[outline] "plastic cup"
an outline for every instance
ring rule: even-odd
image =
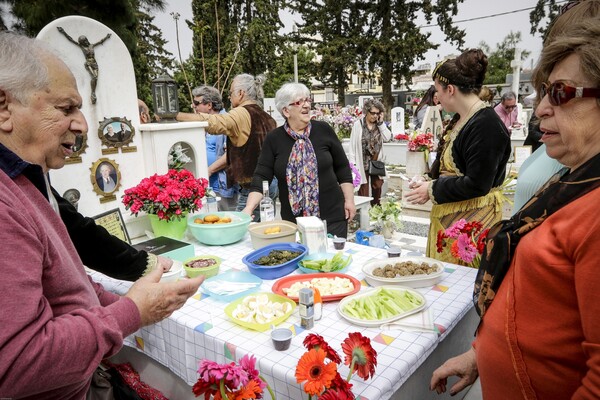
[[[333,244],[335,249],[338,250],[343,250],[345,246],[346,240],[345,238],[337,238],[337,237],[333,239]]]
[[[391,247],[387,249],[388,257],[389,258],[400,257],[401,251],[401,249],[396,247]]]
[[[284,351],[290,348],[293,333],[290,329],[284,328],[279,328],[272,330],[271,335],[272,341],[274,346],[276,350],[280,351]]]

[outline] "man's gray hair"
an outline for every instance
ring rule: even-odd
[[[212,103],[212,109],[217,112],[220,112],[224,107],[221,95],[217,89],[211,86],[204,85],[194,88],[192,92],[193,97],[202,97],[203,103],[207,104],[208,103]]]
[[[503,102],[507,100],[512,100],[516,99],[516,95],[513,91],[510,91],[503,93],[501,97],[501,102]]]
[[[50,50],[41,41],[12,33],[4,32],[0,32],[0,89],[8,93],[18,101],[26,106],[31,95],[36,91],[45,89],[49,84],[48,69],[46,64],[42,58],[46,56],[52,56]]]
[[[231,89],[236,90],[244,90],[248,98],[257,102],[262,105],[262,100],[264,96],[263,86],[267,78],[263,74],[255,76],[248,74],[239,74],[233,78]]]
[[[310,91],[304,84],[298,83],[286,83],[276,92],[275,99],[275,106],[278,111],[283,115],[283,109],[288,107],[290,103],[294,102],[299,98],[303,98],[310,97]]]

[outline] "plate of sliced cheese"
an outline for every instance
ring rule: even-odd
[[[340,300],[345,297],[356,293],[360,290],[361,286],[360,282],[355,278],[349,275],[340,273],[315,273],[313,274],[303,274],[288,276],[280,279],[276,281],[272,288],[273,292],[280,295],[285,296],[297,302],[300,289],[305,288],[318,288],[324,302]]]

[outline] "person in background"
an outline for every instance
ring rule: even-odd
[[[439,102],[436,89],[433,84],[427,91],[423,97],[421,101],[417,107],[412,118],[412,121],[416,129],[421,129],[427,111],[430,106],[438,106]]]
[[[383,105],[379,100],[371,99],[367,99],[363,105],[363,117],[355,121],[351,131],[350,142],[349,159],[357,168],[361,177],[361,184],[358,191],[358,196],[372,196],[371,205],[376,205],[380,204],[383,180],[380,176],[374,175],[369,175],[369,162],[372,160],[384,160],[383,147],[383,142],[389,141],[392,136],[390,131],[384,123],[384,118],[385,110]]]
[[[565,29],[545,43],[532,80],[538,94],[536,111],[548,155],[567,167],[553,176],[511,219],[494,226],[490,232],[475,285],[474,302],[482,317],[472,349],[447,361],[433,373],[429,387],[439,393],[447,390],[447,378],[456,374],[460,378],[449,390],[454,395],[480,376],[483,399],[600,399],[600,318],[598,252],[600,245],[600,221],[597,217],[600,198],[600,61],[600,18],[587,15],[579,19],[569,18],[570,11],[583,6],[589,1],[573,3],[557,20],[568,19]]]
[[[340,142],[330,125],[324,122],[311,120],[310,112],[311,106],[310,92],[305,85],[297,83],[286,83],[278,90],[275,97],[276,108],[286,120],[285,124],[267,134],[252,181],[251,190],[244,213],[252,214],[262,198],[262,181],[278,177],[282,219],[295,223],[296,217],[315,216],[327,221],[327,232],[342,238],[347,236],[348,220],[352,219],[356,214],[350,165]]]
[[[431,169],[432,181],[411,182],[409,186],[411,190],[406,196],[407,201],[416,204],[423,204],[430,200],[433,204],[430,216],[431,221],[427,246],[427,256],[449,262],[455,261],[450,254],[447,260],[437,250],[436,245],[438,230],[449,228],[457,220],[479,221],[485,229],[499,221],[502,216],[502,204],[505,199],[502,186],[506,173],[506,165],[511,152],[511,144],[507,130],[492,108],[488,107],[478,98],[487,68],[487,56],[479,49],[469,49],[456,58],[447,60],[437,66],[433,75],[439,99],[444,109],[456,113],[444,132],[438,148],[437,157]]]
[[[226,163],[226,135],[216,135],[206,134],[206,145],[209,180],[209,185],[217,195],[221,196],[220,207],[221,211],[230,211],[236,209],[237,201],[237,191],[235,186],[227,188]],[[221,114],[225,113],[222,99],[218,90],[211,86],[201,86],[193,89],[192,94],[194,98],[192,106],[196,113],[215,114]]]
[[[510,91],[502,94],[501,101],[494,109],[510,133],[513,128],[517,128],[522,125],[518,122],[518,109],[516,96],[514,92]]]
[[[122,347],[123,339],[143,326],[160,321],[182,306],[199,288],[203,278],[158,284],[163,270],[156,269],[134,283],[123,297],[104,290],[87,276],[75,248],[59,215],[59,207],[50,189],[47,173],[51,169],[63,168],[78,135],[85,135],[89,126],[80,110],[82,102],[74,76],[65,64],[53,54],[57,52],[48,48],[39,41],[9,33],[0,33],[0,226],[0,254],[5,255],[0,260],[0,327],[0,396],[6,398],[42,399],[59,398],[84,399],[94,371],[102,359],[113,355]]]
[[[146,104],[143,100],[139,99],[138,100],[138,107],[140,122],[141,124],[145,124],[150,123],[151,120],[148,106]]]
[[[239,187],[239,195],[236,211],[241,211],[245,208],[250,191],[252,176],[256,166],[262,145],[267,133],[276,127],[276,121],[262,109],[263,87],[265,80],[264,74],[255,77],[249,74],[240,74],[235,77],[231,83],[229,95],[233,109],[226,114],[188,113],[179,112],[175,118],[179,121],[208,121],[207,132],[211,134],[225,134],[227,138],[227,145],[226,160],[219,159],[214,170],[226,164],[227,182],[230,187],[236,183]],[[277,194],[277,183],[272,181],[268,195],[275,201]],[[260,221],[259,209],[253,215],[255,221]]]
[[[482,88],[478,96],[486,105],[487,106],[492,106],[493,104],[495,95],[493,91],[491,90],[486,86],[482,86]]]

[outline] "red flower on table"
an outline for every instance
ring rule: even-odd
[[[298,383],[303,384],[303,391],[309,395],[309,400],[316,396],[317,400],[351,400],[355,399],[352,389],[352,385],[348,382],[356,371],[360,377],[366,380],[374,375],[375,371],[377,353],[370,344],[370,340],[359,333],[350,333],[341,345],[345,355],[345,364],[351,366],[347,379],[343,379],[337,370],[338,364],[342,363],[339,355],[328,344],[323,337],[317,334],[308,334],[303,343],[308,350],[300,359],[296,367],[295,376]],[[329,359],[330,363],[325,363],[325,358]]]
[[[375,371],[377,353],[370,344],[370,339],[357,332],[349,334],[342,344],[343,351],[346,356],[344,361],[346,365],[349,365],[351,375],[356,369],[358,376],[359,376],[366,380],[374,375]]]
[[[303,341],[304,346],[309,350],[314,348],[319,349],[319,348],[325,351],[327,358],[336,363],[339,364],[341,363],[341,359],[335,350],[330,347],[323,337],[317,334],[309,334]]]

